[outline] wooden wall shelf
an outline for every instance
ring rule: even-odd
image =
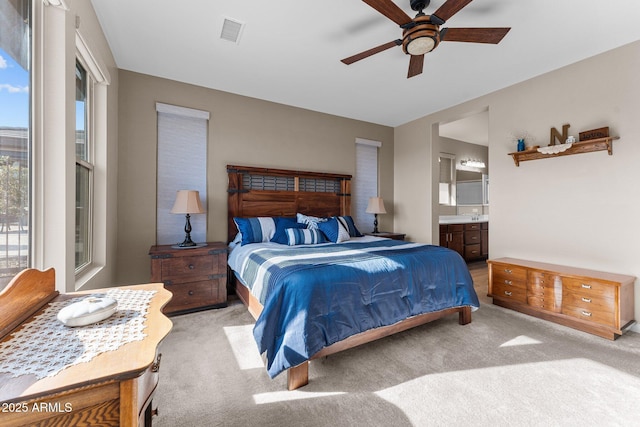
[[[536,150],[531,150],[509,153],[513,158],[515,165],[518,166],[521,161],[535,160],[569,155],[607,150],[609,155],[612,155],[612,150],[613,140],[619,139],[619,137],[605,137],[607,138],[602,138],[584,141],[573,143],[572,147],[563,152],[555,154],[546,154],[539,152]]]

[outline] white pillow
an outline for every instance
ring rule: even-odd
[[[90,296],[82,300],[71,304],[61,309],[57,315],[58,320],[67,326],[72,327],[88,325],[105,319],[114,314],[117,309],[117,301],[112,298],[101,296]]]

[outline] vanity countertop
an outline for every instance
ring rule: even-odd
[[[473,215],[441,215],[439,218],[439,224],[459,224],[481,222],[488,222],[489,220],[488,215],[480,215],[476,217],[479,219],[473,219]]]

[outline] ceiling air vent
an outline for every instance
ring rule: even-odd
[[[235,43],[239,43],[240,36],[244,27],[244,23],[240,21],[233,19],[225,17],[224,20],[220,37],[224,40],[230,41]]]

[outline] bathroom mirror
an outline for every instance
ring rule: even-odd
[[[456,170],[456,204],[459,206],[482,205],[488,205],[488,185],[489,181],[488,176],[479,172],[460,170]]]

